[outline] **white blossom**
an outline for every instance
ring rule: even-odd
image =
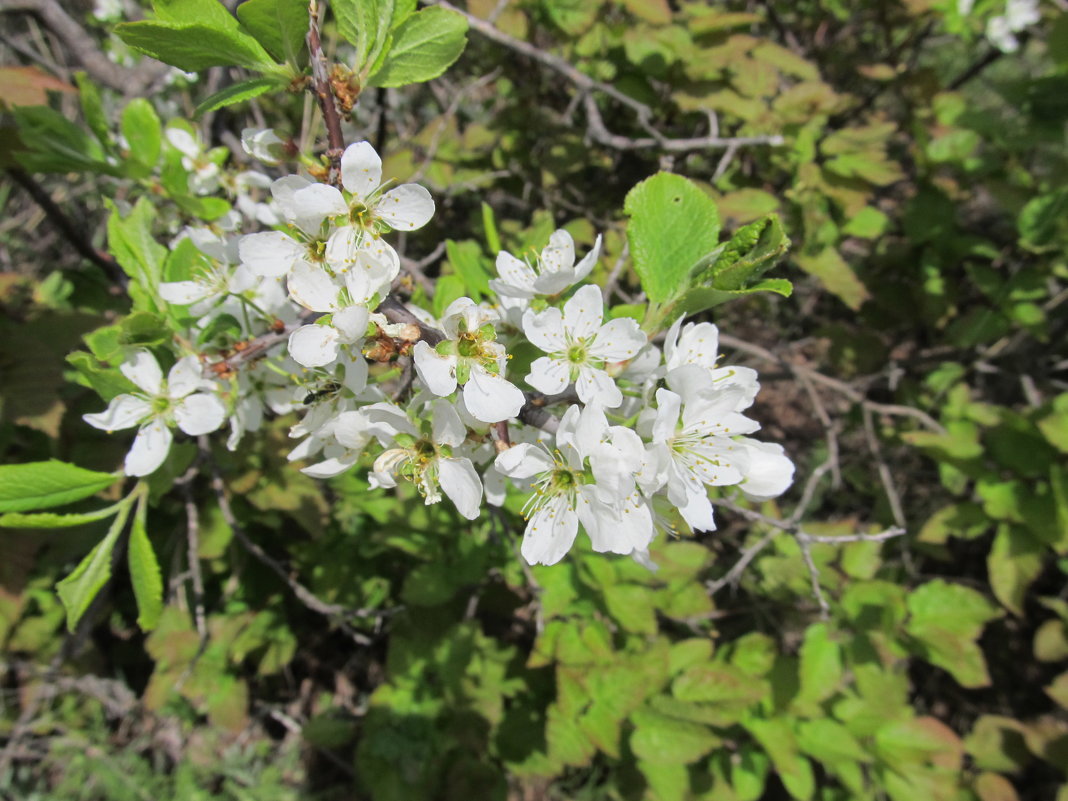
[[[132,476],[143,476],[154,472],[166,458],[173,438],[169,426],[176,424],[183,431],[192,436],[209,433],[219,428],[225,420],[226,408],[217,396],[208,391],[211,385],[202,378],[200,364],[195,356],[182,357],[170,370],[166,380],[155,357],[148,350],[138,350],[120,366],[120,370],[141,392],[121,394],[114,398],[104,412],[84,415],[83,419],[94,427],[109,432],[137,426],[139,431],[125,460],[125,472]]]
[[[563,311],[552,307],[539,314],[529,310],[523,316],[523,330],[530,342],[549,355],[534,360],[526,380],[531,386],[547,395],[558,394],[574,381],[579,399],[584,403],[595,401],[607,408],[616,408],[623,402],[622,394],[605,368],[608,364],[622,362],[634,357],[647,341],[634,319],[618,317],[602,325],[604,309],[600,289],[592,284],[580,288],[565,304]]]

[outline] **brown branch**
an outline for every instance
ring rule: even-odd
[[[58,0],[0,0],[0,12],[26,12],[35,14],[60,40],[93,79],[127,96],[142,94],[169,69],[165,64],[152,65],[140,64],[133,68],[123,67],[111,61],[99,48],[90,34],[66,12]]]
[[[372,639],[354,629],[346,622],[346,618],[361,617],[386,617],[396,613],[400,608],[382,610],[374,609],[352,608],[323,601],[298,581],[290,576],[289,572],[250,538],[236,518],[226,493],[226,489],[217,465],[212,459],[206,435],[200,436],[197,441],[201,451],[211,467],[211,485],[224,519],[244,548],[282,580],[300,602],[312,611],[337,622],[340,628],[358,644],[367,645],[372,644]]]
[[[327,67],[327,62],[320,39],[318,14],[318,0],[312,0],[309,4],[309,30],[306,38],[309,51],[312,70],[311,87],[321,109],[328,139],[328,147],[326,154],[330,162],[328,181],[332,186],[339,186],[341,181],[341,160],[345,147],[341,117],[334,94]]]
[[[803,365],[795,363],[760,346],[726,334],[720,333],[719,340],[721,344],[771,363],[780,365],[796,376],[803,375],[815,382],[828,387],[843,395],[853,402],[875,412],[892,416],[905,416],[914,418],[926,428],[941,434],[947,433],[945,428],[925,412],[917,408],[895,404],[885,404],[870,400],[861,392],[846,382],[831,377]]]
[[[11,178],[31,196],[44,212],[46,216],[65,238],[82,257],[101,268],[109,278],[117,284],[124,287],[128,284],[128,277],[110,254],[94,247],[87,236],[52,198],[46,190],[28,173],[20,167],[8,167],[7,172]]]
[[[531,59],[561,75],[580,90],[584,98],[589,133],[592,138],[606,146],[622,150],[640,149],[654,147],[673,152],[723,148],[762,144],[776,145],[784,143],[783,137],[777,135],[752,137],[727,138],[715,136],[681,139],[668,138],[651,126],[652,108],[608,84],[590,78],[565,60],[505,33],[489,22],[453,5],[445,0],[423,0],[426,4],[437,5],[463,15],[472,29],[494,42]],[[650,137],[634,139],[617,135],[608,131],[590,94],[595,91],[606,95],[635,113],[641,126],[649,133]]]

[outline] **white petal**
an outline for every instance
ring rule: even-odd
[[[525,402],[525,396],[516,386],[502,377],[489,373],[483,368],[476,366],[471,368],[470,377],[463,391],[464,404],[473,417],[481,422],[494,423],[510,419],[517,415]]]
[[[162,371],[156,359],[149,351],[142,349],[130,355],[119,368],[122,374],[137,386],[151,396],[158,396],[161,392],[163,378]]]
[[[270,231],[261,233],[248,234],[240,238],[238,246],[240,260],[255,274],[262,277],[282,277],[305,255],[305,247],[291,237],[279,231]]]
[[[603,299],[599,287],[589,284],[580,288],[564,305],[563,318],[563,325],[572,336],[578,338],[585,338],[592,337],[600,329],[603,316]]]
[[[570,272],[575,262],[575,251],[573,239],[569,233],[562,229],[557,229],[550,237],[549,244],[541,251],[540,265],[543,273],[558,273],[562,271]]]
[[[499,288],[498,292],[509,296],[529,298],[533,296],[534,281],[538,276],[529,265],[505,251],[500,251],[496,259],[496,267],[500,280],[496,283]]]
[[[637,321],[631,318],[624,317],[611,320],[601,327],[589,349],[591,355],[613,362],[629,360],[635,356],[646,343],[646,336],[640,329]]]
[[[554,395],[560,393],[570,382],[570,369],[568,363],[545,356],[537,358],[531,365],[531,372],[525,377],[526,382],[539,391],[547,395]]]
[[[350,306],[335,313],[332,317],[332,325],[340,333],[340,340],[346,344],[353,344],[365,336],[367,329],[369,317],[369,312],[365,306]]]
[[[479,515],[483,491],[482,484],[470,460],[465,458],[443,458],[438,460],[438,479],[442,490],[451,499],[462,516],[471,520],[476,519]]]
[[[739,440],[747,448],[749,459],[749,468],[745,479],[739,486],[746,495],[756,500],[766,500],[779,496],[789,488],[793,481],[795,466],[785,454],[782,446],[774,443],[765,443],[748,439]]]
[[[517,479],[525,479],[552,469],[553,462],[544,450],[531,443],[519,443],[504,451],[496,457],[494,464],[499,472],[509,477]]]
[[[467,436],[467,429],[453,405],[443,399],[439,398],[432,403],[433,425],[433,440],[436,444],[457,447],[465,441]]]
[[[562,353],[566,348],[566,342],[564,332],[563,316],[560,310],[555,308],[550,308],[541,313],[536,313],[530,310],[526,311],[523,316],[523,330],[529,341],[544,352],[549,353]]]
[[[301,262],[290,273],[287,285],[290,294],[297,303],[312,311],[329,312],[337,309],[340,288],[324,270],[313,265]]]
[[[605,408],[615,408],[621,405],[623,400],[622,394],[611,377],[602,370],[583,365],[579,370],[579,374],[576,384],[576,391],[583,403],[587,404],[595,401]]]
[[[572,279],[572,283],[577,283],[586,277],[592,270],[599,258],[602,244],[602,236],[599,234],[596,239],[593,247],[589,253],[576,265]]]
[[[413,359],[418,376],[433,394],[443,397],[451,395],[456,389],[457,383],[455,372],[455,359],[440,355],[423,340],[415,344],[413,351]]]
[[[175,399],[183,398],[205,386],[200,363],[196,356],[189,355],[178,360],[169,372],[167,393],[170,398]]]
[[[132,447],[125,459],[124,468],[127,475],[138,477],[148,475],[155,471],[166,458],[173,438],[171,432],[163,422],[157,418],[139,430]]]
[[[226,408],[222,401],[215,395],[206,393],[196,393],[185,398],[175,407],[175,419],[179,428],[186,433],[192,436],[204,434],[214,431],[221,427],[226,417]]]
[[[94,427],[108,432],[133,427],[149,416],[152,410],[151,404],[147,401],[129,394],[122,394],[114,397],[104,412],[83,415],[83,419]]]
[[[181,128],[168,128],[165,133],[168,142],[186,157],[194,159],[198,157],[202,152],[202,148],[194,136],[187,131]]]
[[[377,216],[389,224],[392,228],[402,231],[415,230],[424,226],[434,216],[435,204],[428,190],[418,184],[404,184],[386,193],[378,202],[376,209]]]
[[[484,473],[482,479],[486,501],[489,504],[495,507],[502,507],[506,499],[507,489],[507,482],[504,476],[492,464]]]
[[[554,564],[562,559],[572,545],[577,534],[578,518],[574,510],[568,507],[566,499],[562,496],[558,496],[540,508],[528,522],[520,551],[529,564]]]
[[[338,330],[332,326],[311,324],[300,327],[291,334],[289,340],[289,355],[300,364],[306,367],[319,367],[331,364],[337,359],[339,334]]]
[[[325,218],[346,215],[348,211],[348,207],[340,191],[335,187],[320,183],[314,183],[293,193],[290,208],[291,215],[290,220],[308,234],[314,236],[318,234]]]
[[[679,506],[679,512],[688,525],[695,531],[712,531],[716,530],[713,514],[713,507],[705,492],[689,494],[686,503]]]
[[[362,141],[349,145],[344,152],[341,159],[341,168],[342,182],[345,189],[361,200],[365,199],[381,185],[382,164],[381,159],[370,143],[366,141]]]
[[[169,303],[181,305],[189,305],[208,297],[214,293],[213,289],[207,282],[187,281],[179,281],[177,282],[166,282],[159,284],[159,294],[161,298]]]
[[[367,445],[371,437],[368,420],[362,410],[341,412],[336,419],[333,432],[338,442],[346,448],[358,453]]]
[[[358,453],[346,453],[341,456],[328,458],[318,463],[301,468],[301,472],[313,478],[326,479],[339,475],[352,467],[358,458]]]
[[[652,440],[659,443],[663,443],[673,436],[676,430],[682,403],[682,399],[678,394],[662,388],[656,391],[656,399],[658,406],[656,418],[652,428]]]

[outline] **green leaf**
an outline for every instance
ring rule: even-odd
[[[73,632],[78,623],[99,591],[110,578],[112,553],[124,526],[128,513],[129,505],[123,505],[105,537],[79,564],[74,571],[56,585],[57,592],[67,611],[67,623],[68,631]]]
[[[813,702],[823,701],[837,691],[843,675],[843,669],[841,647],[829,637],[827,624],[818,623],[808,627],[800,651],[800,663],[799,674],[801,686],[798,700]]]
[[[1021,210],[1017,222],[1022,244],[1031,249],[1040,251],[1056,245],[1058,238],[1064,234],[1066,229],[1065,219],[1068,214],[1068,190],[1061,189],[1051,193],[1037,196],[1028,201]]]
[[[111,140],[111,134],[106,114],[104,110],[100,90],[85,72],[79,71],[74,75],[79,91],[79,97],[83,114],[90,129],[102,144],[107,145]]]
[[[129,146],[130,156],[141,168],[137,174],[142,177],[151,174],[159,159],[162,141],[162,130],[159,118],[151,104],[142,97],[130,102],[123,111],[121,122],[121,131]]]
[[[162,21],[184,24],[193,20],[219,31],[234,31],[239,29],[238,22],[231,14],[224,3],[219,0],[152,0],[152,5],[158,19]]]
[[[492,207],[483,201],[481,204],[481,208],[483,227],[485,234],[487,247],[490,254],[498,254],[501,250],[501,244]]]
[[[637,757],[652,764],[688,764],[705,755],[723,741],[705,725],[673,717],[646,708],[635,711],[630,717],[636,728],[630,739],[631,748]]]
[[[76,379],[79,383],[92,389],[106,402],[110,402],[113,398],[120,394],[136,391],[137,387],[116,368],[101,364],[91,355],[83,351],[68,354],[66,361],[77,370]]]
[[[488,281],[489,277],[482,263],[482,251],[478,243],[472,240],[457,243],[452,240],[446,240],[446,250],[448,261],[455,273],[461,277],[466,287],[466,294],[477,302],[490,294]]]
[[[1038,576],[1044,565],[1045,546],[1024,527],[1001,524],[987,558],[987,565],[991,588],[995,596],[1004,606],[1018,616],[1023,617],[1025,599],[1030,585]]]
[[[122,477],[117,474],[105,473],[89,470],[57,460],[11,465],[0,465],[0,512],[20,512],[60,506],[91,496],[114,483]]]
[[[767,720],[751,719],[743,723],[763,747],[770,758],[784,786],[793,798],[803,801],[811,799],[815,791],[815,779],[811,764],[808,759],[798,753],[796,739],[786,720],[782,719]]]
[[[632,584],[612,584],[605,589],[604,598],[608,611],[626,631],[637,633],[653,634],[657,632],[656,614],[652,598],[648,588]]]
[[[278,67],[264,48],[252,37],[237,29],[221,30],[207,24],[149,21],[118,24],[114,31],[126,44],[143,53],[185,71],[201,71],[213,66],[231,65],[244,67],[262,72],[276,72]]]
[[[797,264],[806,272],[818,278],[825,288],[845,303],[850,309],[857,310],[871,295],[852,269],[833,248],[826,248],[816,255],[800,255],[796,257]]]
[[[116,175],[120,173],[119,168],[107,163],[105,153],[100,142],[90,136],[80,127],[49,107],[43,106],[19,106],[10,110],[17,124],[20,140],[34,152],[20,154],[20,166],[31,171],[50,172],[88,171]]]
[[[64,528],[78,526],[108,518],[117,512],[117,506],[110,506],[93,512],[73,513],[24,513],[12,512],[0,515],[0,527],[35,529],[43,529]]]
[[[627,235],[635,270],[650,301],[659,304],[669,300],[685,290],[692,269],[717,248],[719,233],[719,218],[714,201],[695,184],[684,177],[668,173],[659,173],[635,186],[626,196],[623,210],[630,218],[627,227]]]
[[[161,279],[163,261],[168,250],[154,239],[152,230],[156,210],[146,197],[141,197],[130,213],[124,218],[113,203],[107,202],[111,212],[107,223],[108,247],[124,271],[139,284],[143,291],[140,298],[135,297],[135,306],[156,308],[155,291]]]
[[[429,7],[410,15],[392,33],[392,42],[381,65],[375,68],[369,77],[369,85],[389,88],[428,81],[439,76],[458,59],[466,46],[467,20],[459,13],[439,7]]]
[[[466,292],[466,283],[459,275],[446,275],[439,278],[436,283],[433,301],[433,309],[436,316],[441,316],[450,303],[459,298],[464,296]]]
[[[239,5],[236,10],[237,18],[256,39],[277,61],[287,62],[297,68],[307,61],[306,39],[310,23],[307,0],[248,0]]]
[[[394,5],[393,0],[332,0],[331,5],[336,18],[340,35],[356,48],[356,61],[353,67],[354,72],[362,76],[368,74],[386,43],[389,31],[393,23]]]
[[[211,95],[200,103],[193,112],[196,117],[223,107],[235,104],[254,98],[283,85],[280,81],[272,77],[257,77],[235,83]]]
[[[142,495],[131,527],[127,553],[129,571],[139,613],[137,621],[142,631],[149,631],[155,628],[163,608],[163,585],[160,568],[152,545],[148,537],[145,520],[147,507],[147,495]]]

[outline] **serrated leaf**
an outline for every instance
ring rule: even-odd
[[[135,297],[135,306],[156,308],[155,291],[161,279],[163,261],[168,250],[155,240],[152,232],[155,210],[148,198],[142,197],[127,216],[123,217],[116,206],[108,200],[107,204],[111,211],[107,224],[108,248],[127,275],[139,284],[142,294],[140,298]]]
[[[121,131],[129,147],[130,156],[141,168],[140,174],[148,176],[158,162],[161,150],[162,138],[162,130],[159,118],[151,104],[143,98],[138,98],[131,101],[123,111],[121,119]]]
[[[79,93],[79,99],[86,122],[97,138],[103,145],[110,142],[111,138],[108,120],[103,108],[103,104],[99,89],[86,73],[79,71],[74,75]]]
[[[76,626],[101,588],[105,585],[111,575],[112,553],[125,524],[128,508],[124,506],[113,522],[107,534],[66,578],[56,584],[56,590],[66,610],[68,631],[73,632]]]
[[[835,693],[842,678],[843,670],[841,647],[829,637],[827,624],[817,623],[808,627],[800,651],[800,661],[799,674],[801,687],[798,699],[813,702],[822,701]]]
[[[333,0],[331,6],[337,21],[339,34],[356,48],[356,60],[352,70],[359,75],[368,75],[387,41],[388,34],[393,22],[394,4],[393,0]]]
[[[631,722],[637,727],[630,740],[630,745],[636,757],[652,764],[688,764],[705,755],[722,742],[714,732],[703,724],[668,716],[644,707],[631,714]]]
[[[211,95],[200,103],[195,110],[193,115],[197,117],[220,108],[242,102],[259,96],[282,85],[279,81],[271,77],[257,77],[233,84]]]
[[[286,62],[298,67],[307,60],[306,38],[310,23],[307,0],[248,0],[238,5],[236,12],[238,19],[256,39],[277,61]]]
[[[117,513],[117,507],[111,506],[96,511],[76,513],[27,513],[11,512],[0,515],[0,527],[36,529],[45,529],[64,528],[78,526],[108,518]]]
[[[0,512],[20,512],[54,507],[67,504],[93,495],[122,478],[116,474],[93,471],[57,460],[11,465],[0,465]]]
[[[155,628],[163,608],[163,585],[160,568],[152,545],[148,537],[145,521],[147,501],[143,495],[132,523],[127,550],[128,567],[138,609],[138,625],[144,631],[150,631]]]
[[[457,12],[438,7],[429,7],[411,14],[392,33],[392,40],[381,64],[375,66],[369,77],[369,85],[389,88],[424,82],[439,76],[458,59],[466,46],[468,21]]]
[[[657,304],[666,302],[684,291],[693,268],[717,248],[719,233],[719,218],[714,201],[695,184],[682,176],[668,173],[659,173],[631,188],[624,201],[624,211],[630,218],[627,227],[627,235],[635,270],[650,301]]]
[[[277,71],[277,66],[266,50],[252,37],[236,29],[222,30],[206,24],[151,21],[121,23],[115,27],[115,33],[127,44],[140,52],[183,70],[195,72],[214,66],[240,66],[259,71]]]
[[[851,309],[856,310],[872,296],[852,269],[833,248],[827,248],[815,255],[800,255],[796,257],[797,264],[806,272],[817,277],[827,290],[839,298]]]

